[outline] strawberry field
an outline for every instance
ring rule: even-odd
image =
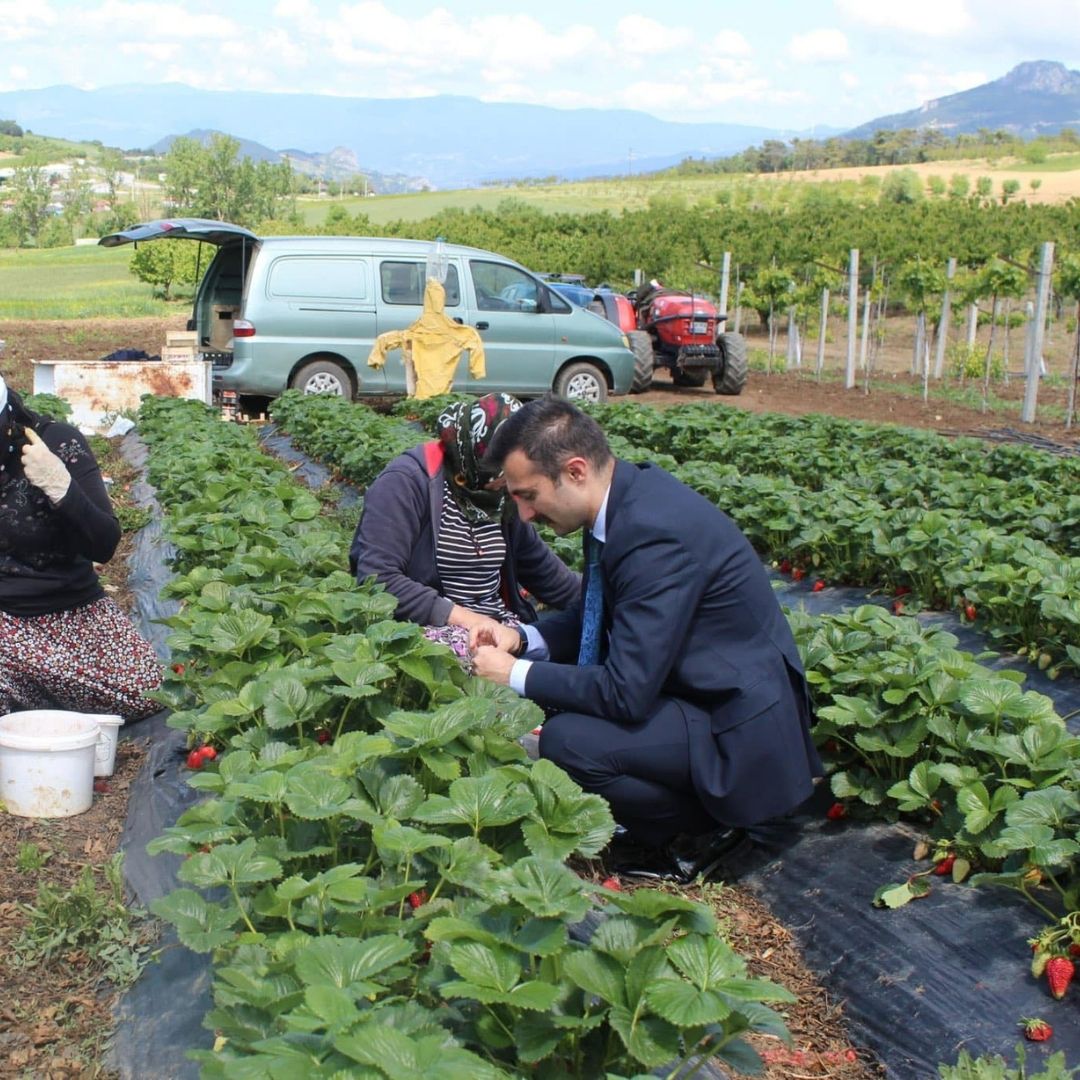
[[[195,403],[159,400],[144,404],[140,425],[174,556],[166,594],[181,605],[168,620],[172,666],[164,695],[190,755],[183,769],[197,799],[150,847],[177,865],[178,887],[153,904],[187,950],[212,960],[213,996],[205,1039],[191,1047],[205,1077],[635,1077],[754,1073],[761,1035],[784,1039],[784,988],[750,976],[708,907],[667,891],[606,889],[576,872],[601,852],[613,828],[608,808],[547,762],[530,762],[516,740],[539,722],[539,711],[512,693],[464,676],[449,654],[394,617],[391,599],[350,579],[345,556],[355,517],[299,484],[248,429],[223,424]],[[746,882],[802,934],[808,958],[891,1077],[927,1076],[966,1049],[1012,1057],[1021,1016],[1043,1016],[1058,1034],[1028,1054],[1038,1061],[1063,1048],[1080,1064],[1076,988],[1055,994],[1080,942],[1080,745],[1075,674],[1080,665],[1080,499],[1074,492],[1080,462],[1031,450],[813,417],[754,416],[702,404],[661,411],[623,403],[596,411],[620,457],[656,460],[729,513],[774,568],[818,706],[815,736],[830,773],[817,808],[792,830],[762,830]],[[335,399],[283,395],[272,415],[302,451],[360,490],[400,451],[423,440],[440,401],[391,417]],[[569,563],[578,559],[576,540],[552,540]]]

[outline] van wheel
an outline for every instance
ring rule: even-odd
[[[553,387],[555,394],[569,400],[580,400],[597,403],[606,402],[608,394],[607,382],[603,374],[595,365],[585,362],[577,362],[569,365],[558,374]]]
[[[330,394],[349,398],[353,397],[352,381],[348,373],[341,365],[329,360],[316,360],[305,365],[297,371],[290,384],[292,388],[297,389],[306,394]]]

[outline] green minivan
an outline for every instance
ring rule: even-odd
[[[407,389],[400,351],[391,352],[382,369],[369,368],[366,361],[377,335],[407,327],[420,316],[430,242],[376,237],[312,236],[258,236],[243,227],[211,220],[179,218],[153,221],[102,237],[99,243],[109,247],[168,238],[198,241],[217,247],[198,289],[189,328],[197,333],[198,348],[212,363],[214,389],[272,397],[290,388],[348,396],[403,395]],[[485,347],[486,377],[478,381],[469,377],[467,353],[460,359],[454,386],[480,394],[500,389],[524,397],[552,391],[564,397],[599,401],[630,390],[635,360],[625,336],[613,323],[569,302],[527,269],[490,251],[443,243],[438,254],[445,263],[446,315],[478,330]]]

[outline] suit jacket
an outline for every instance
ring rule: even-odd
[[[717,821],[744,826],[790,811],[812,793],[812,779],[822,771],[809,731],[811,715],[805,679],[796,644],[761,563],[747,540],[728,516],[659,467],[617,461],[608,500],[605,543],[599,569],[603,575],[606,654],[601,665],[576,667],[582,604],[541,618],[539,625],[553,661],[532,663],[524,683],[527,696],[545,708],[600,716],[630,725],[648,718],[661,699],[677,699],[686,718],[695,790]]]

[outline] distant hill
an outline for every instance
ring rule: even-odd
[[[227,132],[196,128],[183,136],[207,145],[214,134],[227,134],[239,143],[238,157],[277,164],[288,158],[296,172],[315,178],[332,181],[343,180],[362,175],[367,177],[372,190],[381,194],[394,194],[425,190],[433,186],[427,178],[398,174],[388,174],[364,167],[353,151],[345,147],[338,147],[327,153],[312,153],[296,149],[273,150],[261,144]],[[178,135],[169,135],[148,148],[157,154],[167,154]]]
[[[803,134],[747,125],[666,122],[639,111],[606,109],[561,109],[510,103],[492,103],[456,96],[398,99],[353,98],[307,94],[209,91],[174,83],[104,87],[91,91],[62,85],[37,90],[0,92],[0,114],[36,132],[133,149],[150,147],[172,134],[195,130],[225,130],[266,147],[301,147],[310,154],[324,147],[342,147],[352,152],[365,171],[424,178],[437,188],[471,187],[492,180],[548,176],[621,175],[646,167],[654,169],[679,163],[684,157],[725,156],[767,139]]]
[[[1065,127],[1080,127],[1080,72],[1067,69],[1063,63],[1042,60],[1021,63],[1003,77],[974,88],[926,102],[920,108],[875,119],[846,133],[849,138],[869,138],[878,130],[937,128],[951,136],[961,133],[975,133],[981,128],[992,130],[1002,129],[1026,138],[1057,132]]]

